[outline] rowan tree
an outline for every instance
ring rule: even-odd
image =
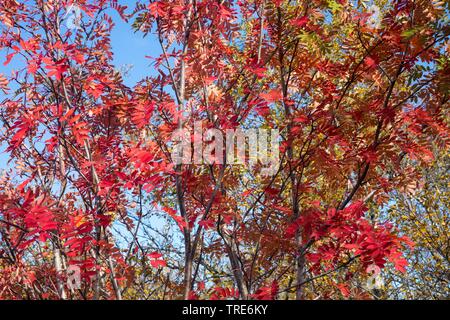
[[[394,221],[400,232],[409,236],[415,245],[404,253],[408,261],[407,273],[403,274],[393,271],[386,275],[386,295],[399,299],[403,298],[412,299],[446,299],[450,293],[449,276],[449,214],[449,167],[448,154],[443,153],[436,149],[437,154],[433,163],[432,167],[424,169],[423,178],[419,187],[411,185],[407,193],[396,192],[394,204],[389,208],[389,215]]]

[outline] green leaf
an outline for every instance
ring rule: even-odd
[[[414,27],[413,29],[410,29],[405,31],[401,33],[401,35],[403,38],[407,38],[408,39],[412,37],[417,31]]]

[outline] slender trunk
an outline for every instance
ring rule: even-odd
[[[304,270],[305,268],[305,260],[303,251],[301,243],[302,239],[299,231],[297,237],[296,242],[302,250],[299,250],[299,254],[296,260],[296,286],[297,284],[296,291],[296,300],[301,300],[305,297],[304,296],[302,288],[302,284],[305,280]]]
[[[227,245],[226,247],[233,273],[239,292],[240,298],[243,300],[247,300],[249,296],[249,293],[246,281],[245,281],[241,266],[240,265],[239,260],[236,253],[237,250],[236,245],[233,240],[234,239],[230,239],[230,245]]]
[[[54,252],[54,259],[55,269],[57,273],[56,281],[57,283],[57,287],[58,293],[60,298],[64,300],[67,299],[66,293],[64,287],[64,283],[61,279],[61,276],[63,272],[62,263],[61,253],[59,248],[55,245]]]
[[[193,259],[193,254],[191,246],[191,242],[190,231],[187,226],[184,231],[185,249],[185,257],[184,280],[184,298],[185,300],[189,299],[191,289],[192,285],[192,281]]]
[[[280,42],[278,45],[278,57],[280,65],[279,71],[280,81],[283,97],[284,112],[286,119],[290,120],[292,116],[291,110],[289,105],[284,102],[288,97],[288,86],[290,70],[286,70],[284,66],[285,53],[281,42],[282,36],[282,18],[281,9],[277,8],[279,35]],[[300,210],[298,200],[298,179],[297,174],[292,166],[294,155],[292,141],[289,137],[287,140],[287,146],[286,150],[289,170],[287,173],[290,177],[291,185],[291,204],[294,221],[298,219],[300,215]],[[303,295],[302,284],[304,280],[304,273],[305,263],[302,242],[303,244],[302,228],[299,228],[296,233],[295,238],[295,242],[297,249],[297,255],[295,263],[296,291],[296,299],[299,300],[303,299]],[[288,136],[291,132],[291,124],[289,123],[286,128]],[[285,79],[286,74],[289,76]]]
[[[111,273],[110,276],[114,291],[115,291],[117,301],[118,300],[122,300],[122,298],[121,291],[116,279],[113,262],[111,258],[111,256],[109,256],[108,259],[108,263],[110,270]]]
[[[295,235],[295,241],[297,249],[297,254],[295,266],[296,268],[296,300],[303,300],[303,295],[302,284],[305,279],[304,271],[305,267],[305,263],[303,241],[303,230],[300,226]],[[293,215],[294,219],[298,219],[300,215],[300,212],[298,204],[297,180],[292,173],[291,184],[292,184],[291,191],[292,205]],[[292,148],[289,148],[288,153],[290,160],[292,157]]]
[[[264,16],[265,12],[264,11],[265,5],[265,1],[264,1],[261,6],[260,13],[260,25],[258,47],[258,51],[257,62],[260,63],[261,59],[262,48],[262,44],[264,35]]]
[[[185,207],[184,191],[183,188],[181,175],[176,175],[176,187],[178,204],[181,216],[183,217],[186,225],[184,229],[185,251],[185,261],[184,284],[184,298],[185,300],[189,299],[192,283],[193,259],[195,252],[192,252],[191,235],[189,225],[189,221]],[[188,34],[189,36],[188,24],[191,11],[190,7],[184,20],[184,33],[185,33],[183,45],[183,56],[181,57],[180,72],[180,80],[178,89],[179,91],[178,111],[179,111],[178,127],[180,130],[183,126],[182,116],[184,116],[185,106],[185,96],[186,74],[186,69],[185,56],[188,50]],[[181,164],[177,166],[177,172],[181,173],[182,166]],[[188,5],[190,5],[190,1],[188,1]]]
[[[63,270],[63,262],[61,252],[58,246],[58,240],[56,235],[55,237],[55,258],[54,256],[55,262],[55,269],[57,273],[57,281],[58,291],[60,298],[65,300],[67,298],[66,293],[64,288],[64,284],[60,278],[62,274]],[[62,145],[60,141],[58,145],[59,158],[61,181],[63,186],[62,191],[59,197],[58,206],[60,205],[67,182],[66,171],[64,160],[64,155]]]
[[[295,237],[295,241],[297,249],[297,254],[295,266],[296,266],[296,300],[303,300],[303,291],[302,284],[305,279],[304,271],[305,267],[305,263],[303,241],[303,228],[300,227],[296,232]],[[295,173],[291,173],[291,196],[293,216],[296,221],[300,216],[300,209],[298,203],[298,190],[297,185],[298,183],[296,178]],[[291,162],[293,156],[293,152],[291,144],[288,150],[288,156]]]

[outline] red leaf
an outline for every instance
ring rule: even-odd
[[[162,256],[163,255],[157,252],[153,252],[147,255],[150,259],[150,264],[155,268],[165,267],[168,264],[164,261],[166,260],[161,259]]]
[[[271,285],[259,288],[252,296],[254,298],[258,300],[271,300],[275,299],[279,288],[277,280],[273,281]]]
[[[255,108],[256,112],[260,115],[264,117],[265,116],[269,115],[270,113],[270,108],[266,105],[262,106],[259,106]]]
[[[0,73],[0,90],[4,92],[5,94],[9,91],[8,84],[9,86],[9,81],[3,76],[4,75]]]
[[[84,142],[88,137],[89,132],[87,123],[85,122],[79,122],[72,127],[72,132],[78,144],[82,145]]]
[[[398,252],[396,251],[392,253],[391,252],[390,259],[394,265],[395,269],[403,273],[407,272],[406,271],[406,266],[408,266],[408,262],[407,261],[403,256],[401,252]]]
[[[207,219],[208,220],[203,220],[199,222],[199,226],[200,225],[206,229],[211,229],[215,227],[215,221]]]
[[[273,0],[273,4],[274,3],[276,7],[280,7],[280,6],[283,2],[283,0]]]
[[[10,62],[16,53],[15,52],[10,54],[9,53],[6,57],[6,61],[2,64],[5,66],[7,66]]]
[[[343,283],[339,283],[341,284],[337,284],[336,287],[340,290],[341,294],[345,297],[349,297],[350,295],[350,291],[347,285]]]
[[[66,64],[67,60],[66,58],[54,62],[49,58],[45,58],[42,60],[46,63],[45,67],[48,71],[47,75],[50,77],[54,75],[57,80],[61,79],[63,74],[67,71],[69,67],[67,63]]]
[[[33,176],[27,179],[23,182],[17,187],[17,190],[22,191],[23,191],[23,190],[28,184],[28,183],[32,181],[34,177]]]
[[[296,116],[298,117],[294,118],[294,122],[305,123],[309,121],[308,117],[304,115],[299,115],[301,116]]]
[[[132,115],[132,120],[136,127],[140,129],[148,125],[154,109],[154,104],[150,103],[145,103],[147,104],[139,104],[135,107],[133,112]]]
[[[177,223],[181,231],[183,231],[183,229],[187,227],[186,221],[183,218],[183,217],[177,215],[175,210],[171,208],[165,207],[162,209],[169,214]]]
[[[148,253],[148,257],[152,259],[158,259],[162,257],[162,254],[161,254],[157,252],[153,252],[149,254]]]

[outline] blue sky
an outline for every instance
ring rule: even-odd
[[[127,23],[118,17],[117,13],[112,13],[113,19],[116,24],[111,35],[111,43],[114,55],[113,63],[118,68],[125,65],[133,65],[127,76],[124,77],[125,82],[128,86],[132,86],[138,81],[148,75],[154,75],[151,59],[145,58],[145,56],[157,57],[161,52],[160,47],[154,36],[150,34],[144,39],[141,32],[135,33],[131,27],[131,23]]]
[[[113,65],[119,70],[125,66],[131,66],[124,75],[124,82],[127,86],[132,87],[139,81],[147,76],[155,75],[155,71],[152,59],[146,58],[146,56],[155,57],[159,56],[161,52],[159,43],[154,35],[149,34],[144,38],[142,32],[134,32],[131,26],[131,21],[128,23],[123,21],[115,11],[109,9],[109,13],[112,17],[115,24],[111,34],[111,43],[113,55]],[[12,59],[11,63],[6,66],[3,65],[6,59],[7,51],[0,51],[0,73],[9,76],[12,71],[23,68],[21,60],[16,57]],[[14,165],[14,163],[9,164],[7,163],[9,156],[5,151],[7,145],[0,143],[0,171]],[[164,220],[155,217],[151,220],[153,226],[161,226],[165,225]],[[0,91],[0,102],[6,98]],[[123,231],[121,225],[114,226]]]

